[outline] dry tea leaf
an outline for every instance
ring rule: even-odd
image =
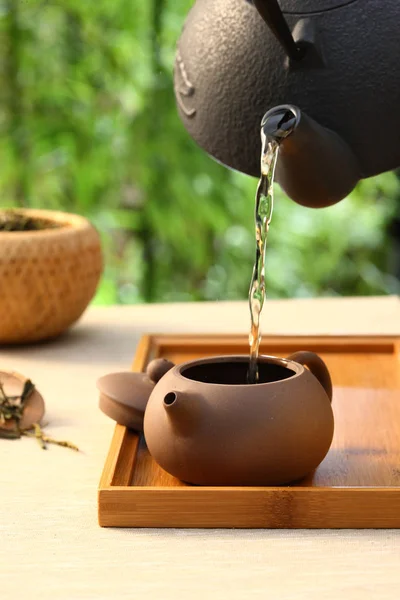
[[[12,371],[0,371],[0,429],[20,431],[24,429],[28,429],[35,423],[40,423],[43,417],[45,410],[45,406],[43,398],[31,381],[19,373]]]
[[[40,426],[45,410],[45,404],[42,396],[37,390],[31,380],[16,372],[4,371],[0,371],[0,438],[12,439],[16,439],[22,436],[35,437],[39,443],[42,449],[46,449],[48,443],[64,446],[79,452],[79,448],[70,442],[56,440],[46,435]]]

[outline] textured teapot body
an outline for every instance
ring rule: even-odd
[[[348,144],[357,159],[360,176],[365,178],[400,166],[400,48],[398,37],[400,6],[398,0],[388,0],[384,3],[374,0],[279,0],[296,43],[306,48],[304,58],[299,61],[290,60],[251,2],[244,0],[197,0],[189,14],[178,45],[175,73],[175,91],[179,112],[186,128],[199,145],[218,160],[235,169],[255,176],[259,175],[260,146],[259,137],[260,120],[266,111],[280,104],[294,104],[322,126],[334,131]]]
[[[279,485],[302,478],[316,467],[328,452],[333,437],[333,415],[329,398],[323,387],[312,373],[297,363],[264,357],[262,361],[270,361],[286,372],[286,379],[254,385],[215,384],[190,379],[184,375],[199,365],[205,368],[213,361],[235,361],[244,365],[248,357],[223,357],[218,359],[205,359],[174,367],[157,383],[150,397],[145,413],[144,432],[149,451],[158,464],[168,472],[186,482],[204,485]]]

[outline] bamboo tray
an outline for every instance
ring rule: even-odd
[[[332,375],[334,387],[333,406],[335,417],[335,433],[332,446],[327,456],[315,472],[301,482],[291,486],[277,487],[197,487],[184,484],[161,469],[149,455],[143,438],[117,424],[101,479],[98,495],[99,525],[104,526],[131,527],[268,528],[400,528],[400,338],[390,337],[269,337],[262,340],[261,353],[285,356],[300,349],[316,351],[326,362]],[[141,371],[153,357],[166,357],[178,363],[200,357],[225,354],[243,354],[247,352],[246,336],[170,336],[157,335],[142,337],[132,369]]]

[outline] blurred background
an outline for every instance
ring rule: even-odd
[[[4,0],[0,5],[0,73],[0,190],[2,206],[51,208],[87,215],[101,233],[106,262],[105,273],[94,302],[98,304],[243,299],[247,297],[255,250],[254,233],[254,197],[257,180],[232,172],[211,160],[188,136],[177,115],[172,84],[172,73],[176,42],[192,0],[99,0],[92,2],[61,0],[51,3],[39,0]],[[375,295],[400,293],[400,174],[388,173],[361,183],[348,199],[329,209],[313,210],[297,206],[276,187],[274,215],[270,231],[267,261],[267,290],[269,298],[347,295]]]

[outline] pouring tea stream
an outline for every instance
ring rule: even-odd
[[[265,263],[267,238],[273,211],[273,185],[275,168],[278,156],[280,143],[294,131],[297,118],[296,112],[289,106],[271,110],[264,117],[261,123],[261,139],[262,143],[260,167],[261,175],[256,192],[255,215],[256,255],[249,292],[249,303],[251,323],[251,329],[249,337],[250,353],[250,358],[248,376],[248,383],[253,384],[258,382],[258,373],[257,362],[261,338],[260,327],[260,317],[265,298]]]

